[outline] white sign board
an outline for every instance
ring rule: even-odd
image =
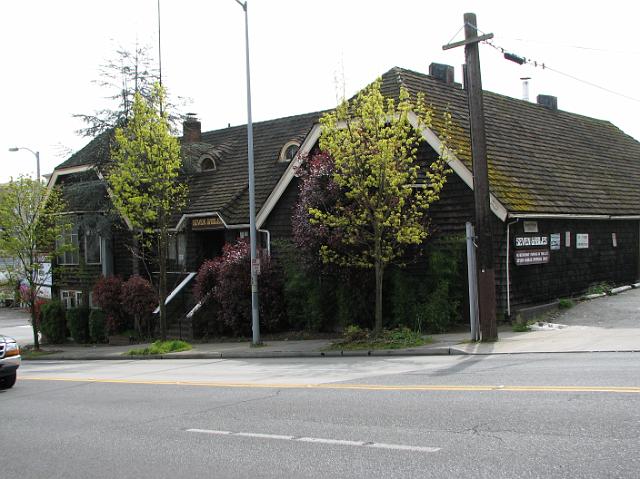
[[[554,233],[550,235],[550,249],[553,250],[559,250],[561,245],[561,237],[560,233]]]
[[[589,248],[589,234],[576,234],[576,249],[585,249]]]

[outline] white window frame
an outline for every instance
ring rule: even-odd
[[[207,155],[202,155],[199,160],[199,167],[201,172],[210,171],[216,171],[217,169],[217,165],[215,160],[211,155],[205,154]],[[210,168],[203,168],[203,164],[206,160],[210,160],[211,161],[213,166]]]
[[[286,157],[286,153],[288,149],[292,146],[297,146],[298,150],[294,156],[297,155],[301,145],[298,141],[295,141],[291,140],[293,141],[288,141],[283,147],[281,150],[280,154],[279,159],[278,161],[282,163],[289,163],[293,160],[291,159],[287,159]]]
[[[66,309],[75,309],[81,306],[82,300],[82,291],[78,290],[60,290],[60,296],[61,302],[64,304]]]
[[[84,236],[84,247],[85,263],[88,265],[101,265],[103,257],[102,237],[96,233],[91,231],[87,231]],[[97,236],[99,251],[99,258],[98,262],[90,262],[88,258],[88,248],[87,244],[89,236]]]
[[[59,265],[79,265],[79,250],[78,232],[68,232],[66,233],[62,233],[56,241],[57,247],[64,246],[70,244],[74,245],[74,249],[70,251],[66,251],[57,256],[57,260]],[[68,255],[71,255],[70,261],[68,261],[69,257]]]

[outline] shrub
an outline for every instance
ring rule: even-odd
[[[104,342],[106,338],[106,321],[105,314],[102,310],[98,309],[94,309],[90,311],[89,320],[89,335],[92,342],[97,343]]]
[[[200,268],[196,285],[196,294],[199,299],[207,298],[215,303],[219,321],[223,323],[227,331],[234,335],[248,336],[251,332],[251,302],[249,245],[246,241],[241,240],[234,244],[228,244],[223,247],[223,253],[221,257],[207,262]],[[286,313],[284,305],[282,278],[280,271],[275,268],[267,255],[260,254],[261,266],[259,296],[261,328],[264,332],[274,332],[286,327]]]
[[[136,332],[140,335],[145,334],[151,337],[153,330],[153,312],[158,304],[158,299],[155,290],[149,281],[137,275],[130,277],[122,286],[121,294],[122,296],[122,306],[125,313],[129,316],[134,318],[134,325]]]
[[[75,309],[70,309],[66,311],[66,318],[67,326],[71,336],[76,343],[87,343],[89,340],[89,319],[90,309],[80,307]]]
[[[122,307],[122,279],[116,276],[106,277],[102,276],[93,288],[93,302],[99,306],[104,311],[106,318],[106,325],[108,334],[118,334],[132,327],[132,323],[126,315]]]
[[[461,318],[460,307],[465,289],[465,282],[461,267],[463,263],[464,242],[460,238],[454,237],[440,239],[437,243],[431,243],[426,257],[426,273],[417,274],[413,271],[398,268],[390,274],[391,306],[392,325],[399,326],[406,325],[417,331],[426,332],[441,332],[447,330],[450,326]]]
[[[41,331],[48,342],[54,344],[59,344],[64,342],[67,337],[67,327],[65,310],[61,302],[57,300],[54,300],[42,306],[41,315]]]

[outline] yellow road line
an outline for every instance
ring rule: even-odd
[[[47,381],[120,384],[145,385],[167,385],[198,386],[224,388],[273,389],[310,389],[343,390],[390,391],[463,391],[469,392],[478,391],[543,392],[597,392],[620,393],[640,393],[640,387],[626,386],[520,386],[494,385],[398,385],[400,386],[357,384],[336,384],[332,383],[318,384],[264,383],[245,383],[223,382],[151,380],[114,379],[98,378],[71,378],[26,376],[22,375],[20,380],[37,381]]]

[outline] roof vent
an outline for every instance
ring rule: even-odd
[[[197,118],[196,113],[187,113],[185,118],[183,122],[183,140],[185,143],[200,142],[201,140],[201,122]]]
[[[436,63],[431,63],[429,66],[429,75],[439,80],[448,84],[454,84],[454,67],[449,65]]]
[[[537,103],[540,105],[553,111],[557,111],[558,108],[557,103],[557,97],[549,95],[538,95],[537,98]]]

